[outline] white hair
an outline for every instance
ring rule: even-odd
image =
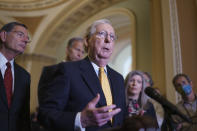
[[[97,20],[92,23],[87,29],[86,34],[86,39],[89,39],[91,35],[95,33],[96,31],[96,26],[100,25],[101,24],[108,24],[112,26],[111,21],[107,19],[99,19],[101,20]]]

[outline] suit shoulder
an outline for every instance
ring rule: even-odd
[[[17,69],[20,73],[24,73],[23,74],[28,76],[29,77],[30,77],[30,73],[28,72],[26,71],[28,70],[26,70],[21,66],[16,63],[15,62],[15,66],[14,64],[16,71]]]
[[[42,74],[46,74],[44,73],[49,72],[51,73],[56,71],[58,66],[58,64],[53,64],[55,65],[44,66],[42,69]]]
[[[123,78],[122,74],[121,74],[115,70],[108,66],[107,67],[108,69],[112,74]]]
[[[72,61],[66,62],[62,62],[57,65],[59,69],[60,68],[69,68],[70,69],[78,67],[81,62],[81,60],[77,61]]]
[[[55,68],[59,65],[57,64],[52,65],[44,66],[43,69],[47,69],[46,70],[50,68],[51,70],[51,68]]]

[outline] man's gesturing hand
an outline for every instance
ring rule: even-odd
[[[121,110],[120,108],[116,108],[116,105],[105,106],[97,108],[96,109],[96,104],[98,103],[100,99],[100,95],[98,93],[97,95],[93,100],[89,102],[85,108],[85,109],[82,110],[81,115],[81,123],[83,128],[90,126],[101,126],[107,123],[114,115],[118,114]]]

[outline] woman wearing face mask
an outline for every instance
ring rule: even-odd
[[[140,71],[133,71],[129,73],[126,78],[125,83],[126,100],[127,104],[128,116],[143,115],[148,115],[155,119],[156,121],[156,116],[155,111],[153,105],[149,102],[148,101],[148,97],[145,93],[144,91],[146,86],[145,85],[145,81],[143,75],[144,74]]]
[[[193,90],[193,85],[191,79],[185,74],[177,74],[173,79],[173,84],[177,92],[181,95],[182,99],[177,105],[178,109],[184,114],[192,119],[193,123],[194,124],[190,124],[186,122],[177,116],[175,116],[173,117],[177,124],[176,130],[181,130],[186,131],[184,130],[191,131],[196,131],[197,129],[197,99],[195,94]]]

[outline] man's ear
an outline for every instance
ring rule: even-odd
[[[1,31],[0,33],[0,37],[2,42],[5,42],[6,38],[6,36],[7,32],[5,31]]]
[[[66,53],[66,55],[69,50],[67,46],[65,50]]]
[[[87,37],[84,38],[84,43],[85,47],[88,47],[88,42],[89,42]]]
[[[89,40],[86,36],[84,39],[84,47],[86,54],[88,52],[88,48]]]
[[[191,80],[190,84],[193,89],[193,84]]]

